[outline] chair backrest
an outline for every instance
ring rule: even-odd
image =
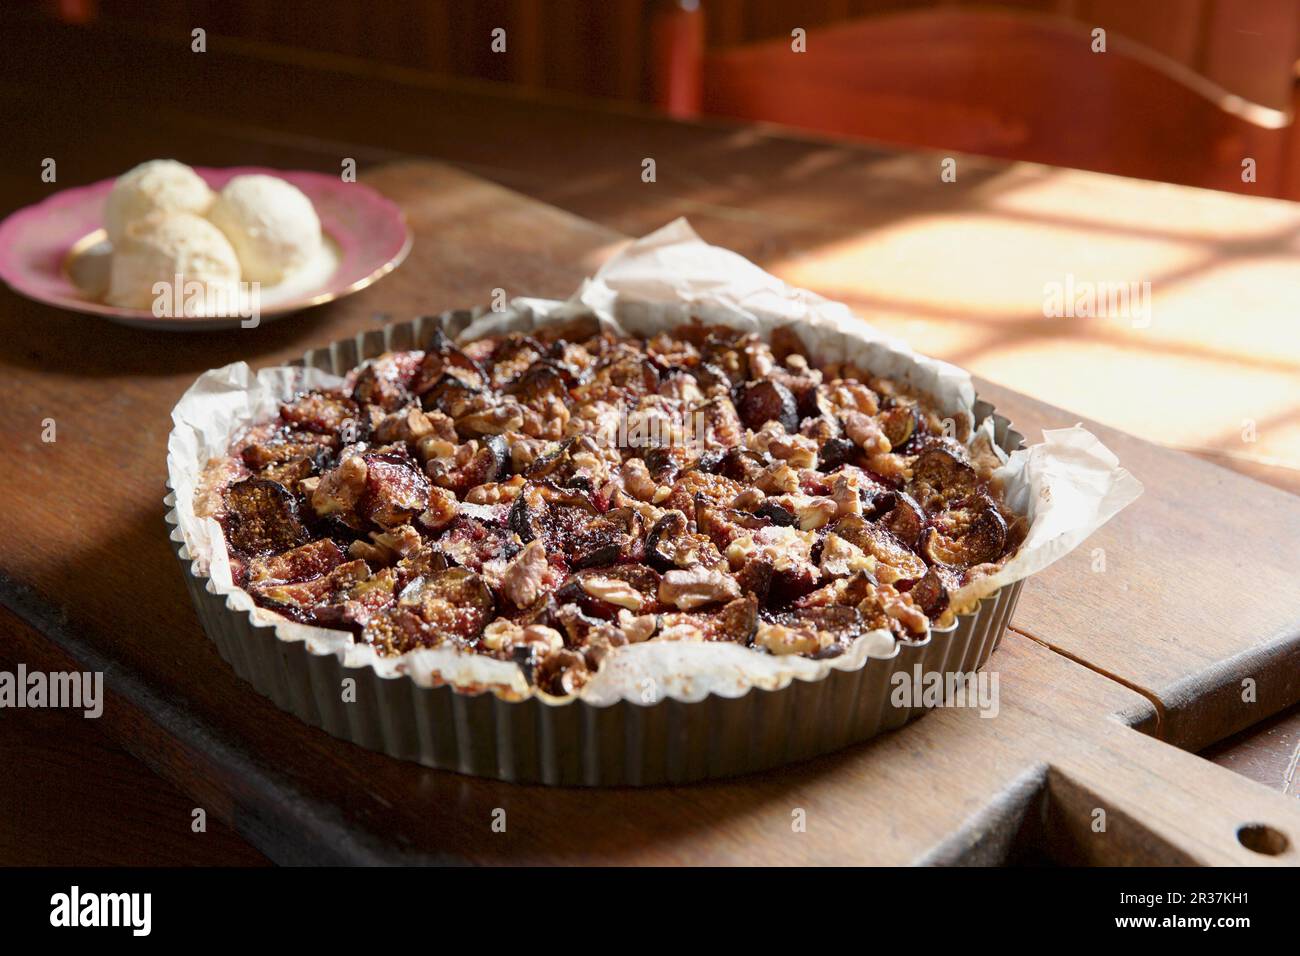
[[[710,52],[705,59],[703,105],[705,112],[905,145],[978,153],[1235,191],[1267,193],[1280,181],[1287,113],[1248,102],[1225,91],[1183,65],[1114,34],[1107,36],[1105,52],[1094,52],[1095,39],[1089,26],[1058,17],[989,10],[931,9],[846,23],[809,32],[806,53],[793,52],[790,39]],[[1253,158],[1256,184],[1242,182],[1243,161]]]

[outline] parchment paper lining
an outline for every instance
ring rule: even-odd
[[[969,375],[955,366],[923,356],[853,316],[846,306],[789,286],[734,253],[702,242],[682,219],[634,243],[608,262],[567,301],[516,299],[506,311],[481,315],[459,335],[461,340],[555,323],[591,313],[616,334],[651,335],[694,318],[769,335],[776,326],[793,323],[810,356],[821,362],[850,362],[877,375],[895,378],[931,396],[942,413],[958,422],[958,435],[991,434],[991,419],[974,423],[975,390]],[[384,678],[407,674],[422,685],[448,683],[516,700],[534,694],[516,664],[437,647],[386,659],[353,641],[351,633],[300,624],[255,604],[248,593],[234,586],[220,525],[194,513],[195,492],[208,460],[224,456],[232,439],[248,425],[275,416],[279,404],[303,389],[336,386],[342,379],[313,368],[273,367],[255,374],[242,362],[204,373],[175,406],[167,460],[179,524],[196,567],[235,612],[249,614],[255,624],[273,627],[280,640],[305,642],[313,654],[336,654],[348,667],[373,667]],[[1065,554],[1141,493],[1142,486],[1095,437],[1079,426],[1044,432],[1044,443],[1013,453],[996,473],[1011,508],[1030,517],[1029,533],[1019,552],[997,572],[962,588],[953,603],[964,604],[1041,570]],[[689,703],[713,694],[737,698],[753,688],[780,689],[795,679],[818,680],[831,670],[855,670],[872,658],[889,659],[899,650],[888,631],[874,631],[856,641],[848,653],[826,661],[768,654],[731,644],[653,641],[614,650],[578,696],[592,705],[673,697]],[[572,700],[536,694],[554,704]]]

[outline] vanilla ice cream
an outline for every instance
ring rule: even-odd
[[[223,233],[204,218],[190,213],[175,212],[158,214],[130,224],[113,252],[107,300],[111,305],[150,310],[162,295],[192,298],[192,290],[183,286],[179,292],[173,292],[177,275],[182,276],[182,284],[201,283],[206,302],[237,303],[241,269],[235,251]],[[217,314],[226,310],[187,305],[185,314]],[[168,290],[155,291],[155,283],[167,283]]]
[[[321,225],[310,200],[297,188],[285,181],[269,175],[241,175],[233,178],[219,194],[209,214],[211,221],[224,232],[239,257],[245,280],[273,284],[318,256],[322,244]]]
[[[206,215],[216,198],[208,186],[190,167],[172,160],[155,160],[138,165],[118,178],[106,202],[104,217],[104,226],[111,242],[118,243],[132,223],[158,213],[179,212]]]

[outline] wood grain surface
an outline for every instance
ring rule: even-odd
[[[460,160],[491,157],[503,180],[546,166],[545,190],[563,201],[566,163],[577,205],[605,206],[603,227],[444,166],[416,162],[375,169],[366,178],[406,207],[418,237],[410,260],[392,276],[351,299],[253,330],[159,337],[48,309],[0,292],[0,394],[6,402],[0,477],[16,505],[0,511],[0,600],[46,638],[46,667],[70,656],[109,672],[110,705],[103,723],[135,753],[278,861],[429,859],[492,861],[989,861],[1044,850],[1061,859],[1244,860],[1233,829],[1247,811],[1300,837],[1285,800],[1122,726],[1129,723],[1187,747],[1212,741],[1294,703],[1300,604],[1290,570],[1300,506],[1296,499],[1208,463],[1093,425],[1149,490],[1084,550],[1028,583],[1011,633],[990,666],[1002,677],[1003,715],[989,721],[970,711],[937,712],[896,735],[804,767],[718,785],[602,796],[496,785],[399,763],[336,741],[280,713],[235,678],[200,633],[165,538],[161,504],[169,408],[200,371],[239,359],[268,366],[391,317],[483,304],[497,287],[513,294],[564,296],[622,239],[614,227],[682,211],[681,192],[643,190],[633,199],[616,170],[648,150],[708,169],[710,151],[739,133],[611,114],[601,118],[609,135],[573,145],[563,131],[593,128],[590,112],[506,100],[492,112],[481,93],[405,90],[405,116],[417,100],[444,108],[418,131],[336,76],[295,86],[289,68],[251,65],[244,81],[300,92],[294,103],[321,123],[309,138],[295,113],[267,116],[275,98],[245,96],[218,56],[208,79],[230,95],[228,116],[247,106],[250,125],[235,129],[164,104],[143,106],[144,87],[127,67],[131,45],[49,93],[50,109],[34,124],[26,114],[46,53],[66,49],[35,33],[0,66],[0,109],[14,135],[0,145],[0,195],[9,209],[49,190],[22,169],[55,152],[69,184],[112,174],[141,159],[168,154],[213,164],[253,162],[332,169],[341,148],[366,160],[393,158],[393,145],[442,144]],[[759,259],[792,251],[804,224],[764,213],[740,221],[721,206],[690,204],[714,231]],[[979,388],[1027,434],[1079,418],[983,381]],[[773,138],[751,153],[747,176],[774,176],[807,147]],[[1108,843],[1086,829],[1090,804],[1111,806],[1133,824]],[[319,138],[345,113],[380,146],[365,152]],[[188,80],[159,57],[156,92],[166,99]],[[494,841],[486,820],[496,806],[508,808],[512,837]],[[124,81],[110,101],[95,93],[92,74],[105,68]],[[791,811],[810,806],[808,841],[789,840]],[[556,151],[536,150],[525,133],[551,129]],[[1092,545],[1106,549],[1106,572],[1091,571]],[[202,157],[176,148],[202,131]],[[57,422],[57,442],[39,440],[46,418]],[[1255,680],[1255,702],[1241,699],[1241,680]],[[909,157],[856,153],[899,165]],[[921,205],[958,201],[921,193]],[[129,140],[114,140],[112,128],[136,130]],[[578,845],[564,835],[575,830],[592,834]]]
[[[0,720],[0,748],[10,769],[6,785],[0,786],[0,861],[6,866],[184,866],[197,864],[228,866],[268,865],[267,859],[233,831],[220,815],[210,813],[196,832],[193,798],[170,781],[164,780],[113,742],[113,735],[77,710],[6,710]],[[13,673],[21,662],[31,667],[39,659],[48,670],[79,670],[81,665],[70,657],[55,654],[47,638],[7,610],[0,608],[0,670]]]
[[[280,861],[424,859],[487,862],[974,862],[1005,858],[1019,846],[1029,812],[1051,796],[1050,766],[1074,784],[1069,799],[1119,807],[1135,822],[1104,848],[1085,843],[1090,859],[1128,859],[1155,852],[1219,862],[1249,854],[1232,840],[1231,803],[1200,807],[1199,823],[1179,822],[1176,802],[1157,820],[1133,812],[1159,780],[1145,776],[1146,760],[1129,760],[1129,779],[1108,776],[1112,760],[1141,736],[1109,718],[1157,729],[1155,708],[1141,695],[1027,638],[1010,634],[991,665],[1002,681],[1002,713],[987,721],[971,710],[944,711],[864,747],[791,770],[709,786],[609,794],[516,787],[426,770],[361,751],[299,724],[236,680],[199,632],[163,535],[160,504],[168,408],[199,368],[251,353],[261,365],[284,360],[307,342],[325,342],[370,323],[373,311],[403,316],[491,280],[484,269],[504,269],[542,294],[559,295],[613,247],[611,233],[443,166],[407,163],[378,170],[367,179],[404,205],[418,237],[411,260],[389,280],[305,320],[219,335],[157,336],[95,325],[95,349],[81,352],[82,322],[15,301],[30,319],[10,325],[4,354],[19,357],[41,348],[73,357],[87,379],[15,365],[4,386],[33,431],[44,416],[59,422],[58,441],[40,445],[32,435],[20,460],[39,490],[0,519],[0,534],[14,545],[5,558],[6,600],[64,650],[114,674],[108,719],[141,755],[236,825],[270,856]],[[1234,814],[1257,802],[1265,818],[1286,821],[1272,794],[1196,758],[1163,749],[1212,777],[1217,793],[1249,792]],[[906,793],[909,805],[926,791],[934,794],[922,812],[883,816],[860,811]],[[1059,605],[1060,597],[1030,583],[1021,610]],[[789,829],[797,809],[828,823],[819,837]],[[1024,401],[1011,412],[1026,426],[1060,414]],[[1078,582],[1106,593],[1127,575],[1120,561],[1114,571]],[[104,480],[112,490],[82,509],[61,506]],[[494,839],[489,820],[499,806],[513,822],[508,839]],[[1166,467],[1213,468],[1171,452]],[[534,247],[546,243],[551,261],[529,267]],[[583,841],[567,838],[581,820]],[[21,476],[0,473],[14,487]]]

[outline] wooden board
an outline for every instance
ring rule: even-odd
[[[127,746],[278,862],[412,860],[484,862],[739,863],[991,862],[1025,854],[1104,861],[1294,862],[1297,852],[1263,858],[1240,846],[1234,834],[1243,822],[1269,822],[1300,844],[1300,813],[1279,795],[1126,727],[1155,728],[1156,713],[1148,698],[1028,638],[1010,633],[989,667],[1000,676],[1001,713],[993,720],[967,709],[936,712],[896,734],[802,766],[711,785],[642,791],[557,791],[476,780],[394,761],[330,738],[281,713],[234,677],[199,631],[163,532],[161,504],[168,409],[199,370],[241,357],[269,365],[370,324],[376,311],[398,316],[477,301],[508,276],[512,291],[564,295],[619,238],[606,230],[448,168],[424,163],[387,167],[367,178],[406,208],[418,236],[410,261],[393,276],[357,297],[276,325],[221,334],[151,336],[44,309],[4,293],[1,394],[11,410],[3,435],[19,453],[0,459],[0,477],[22,502],[0,514],[0,539],[6,541],[0,599],[41,636],[34,665],[104,669],[110,696],[103,721]],[[1147,482],[1195,484],[1203,465],[1172,453],[1153,455]],[[1063,414],[1005,394],[996,399],[1025,423],[1060,420]],[[1059,606],[1060,594],[1031,582],[1022,599],[1022,615]],[[1130,578],[1119,560],[1108,576],[1089,576],[1078,587],[1108,594]],[[1224,472],[1233,497],[1255,494],[1256,484]],[[57,442],[39,442],[40,421],[50,416],[59,424]],[[1104,808],[1113,824],[1101,835],[1089,829],[1094,810]],[[490,829],[496,807],[507,813],[506,835]],[[791,829],[801,809],[807,832]]]
[[[1027,587],[1012,625],[1019,631],[1143,693],[1158,710],[1157,736],[1183,747],[1197,750],[1300,700],[1300,579],[1294,568],[1300,532],[1300,498],[1233,473],[1195,457],[1164,449],[1085,419],[1086,423],[1146,486],[1146,493],[1080,548],[1039,576]],[[1071,426],[1079,417],[983,382],[979,389],[1033,441],[1040,427]]]

